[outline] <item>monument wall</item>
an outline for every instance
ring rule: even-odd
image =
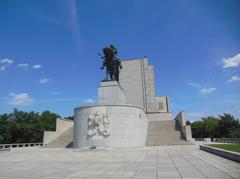
[[[75,108],[74,113],[74,138],[73,147],[77,148],[82,147],[88,146],[117,147],[132,147],[145,146],[146,144],[147,129],[148,123],[146,114],[141,107],[130,105],[97,105],[95,106],[91,106],[81,107]]]
[[[99,105],[108,104],[112,105],[113,104],[126,104],[126,96],[124,91],[122,87],[115,81],[103,81],[105,82],[101,82],[99,87],[98,90],[98,103]]]
[[[73,121],[71,120],[57,118],[56,123],[56,131],[44,131],[43,141],[44,145],[45,145],[49,143],[55,139],[63,134],[66,130],[70,129],[73,125]]]
[[[119,81],[124,90],[126,94],[127,103],[137,105],[143,107],[146,111],[147,112],[156,112],[155,86],[154,71],[153,65],[149,64],[147,58],[144,58],[140,59],[136,59],[132,60],[122,61],[122,64],[123,68],[120,73],[120,81]]]
[[[157,96],[156,99],[156,108],[157,112],[170,112],[169,105],[169,100],[167,96]]]

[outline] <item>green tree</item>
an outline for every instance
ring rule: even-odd
[[[240,138],[240,128],[234,128],[236,129],[232,129],[229,133],[228,136],[231,138]]]
[[[204,125],[203,121],[196,121],[191,124],[192,132],[192,137],[195,138],[204,138],[205,136],[204,129],[205,131],[204,126]]]
[[[7,114],[2,114],[4,115],[0,115],[0,143],[10,143],[10,134],[8,128],[9,122],[8,118],[9,120],[9,115]]]
[[[59,115],[55,113],[51,113],[50,111],[45,111],[41,114],[37,113],[33,111],[29,112],[20,111],[16,109],[14,109],[12,113],[0,115],[0,143],[18,143],[37,142],[41,142],[43,138],[43,132],[48,130],[55,130],[56,122],[56,118],[60,117]]]
[[[230,136],[231,131],[236,129],[240,128],[239,120],[235,119],[232,115],[224,113],[224,114],[219,116],[219,132],[222,138],[223,137],[230,137],[231,135]]]
[[[203,118],[199,121],[196,121],[191,124],[192,128],[192,134],[194,138],[210,137],[213,138],[223,137],[230,138],[236,138],[240,137],[240,127],[239,120],[234,118],[231,114],[227,114],[223,113],[225,114],[219,116],[218,118],[216,117],[210,116]]]
[[[74,120],[74,116],[68,116],[63,118],[66,118],[64,119]]]
[[[202,120],[204,124],[204,136],[207,137],[214,138],[219,137],[219,122],[218,118],[216,118],[212,116],[209,116],[205,118],[202,118]]]
[[[59,115],[55,113],[51,113],[50,111],[44,111],[40,116],[40,118],[39,119],[42,125],[44,131],[52,131],[56,130],[56,119],[61,117]]]

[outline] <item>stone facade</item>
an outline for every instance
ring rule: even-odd
[[[110,147],[137,147],[146,145],[147,127],[148,120],[146,115],[142,108],[137,106],[129,105],[98,105],[96,106],[90,106],[75,108],[74,113],[75,118],[74,123],[74,134],[73,147],[76,148],[87,146]],[[107,116],[108,118],[106,127],[109,132],[107,131],[106,135],[101,132],[105,130],[105,126],[101,131],[98,126],[98,128],[93,128],[96,129],[96,134],[89,133],[89,115],[93,115],[96,114],[100,116]]]
[[[126,97],[123,88],[117,83],[119,82],[113,81],[103,81],[105,82],[101,82],[99,87],[98,90],[98,103],[99,105],[106,104],[126,104]]]
[[[169,100],[167,96],[157,96],[156,99],[156,111],[159,112],[163,112],[168,113],[170,112],[169,107]]]
[[[65,139],[71,142],[73,138],[73,147],[75,148],[96,146],[97,147],[138,147],[148,145],[158,145],[183,144],[182,135],[183,134],[186,140],[191,141],[191,128],[184,123],[184,116],[182,112],[174,121],[171,113],[170,113],[168,96],[156,96],[155,87],[154,70],[153,65],[149,64],[147,58],[146,58],[132,60],[122,61],[123,68],[120,73],[120,79],[119,83],[115,81],[102,81],[98,89],[98,105],[80,107],[74,108],[74,126],[66,130],[56,139],[52,143],[56,146],[60,146],[56,144],[62,143],[61,139]],[[70,136],[71,132],[73,127],[73,137]],[[175,128],[178,124],[180,128]],[[44,138],[49,137],[46,134]],[[64,142],[65,147],[67,142]],[[54,134],[52,138],[56,137]]]
[[[170,111],[168,103],[168,98],[165,96],[156,96],[155,87],[154,67],[150,64],[149,63],[147,58],[140,58],[138,59],[122,61],[122,64],[123,68],[120,73],[120,83],[124,90],[126,95],[127,102],[128,104],[132,104],[140,106],[144,108],[147,114],[154,113],[170,113]],[[151,116],[167,116],[166,120],[169,120],[169,116],[171,116],[171,114],[167,114],[163,115],[156,114]],[[161,118],[161,120],[165,120],[165,118]]]
[[[58,118],[56,121],[56,131],[44,131],[43,141],[44,145],[47,145],[48,144],[60,136],[66,131],[72,127],[73,127],[73,122],[72,120],[62,119]]]
[[[77,148],[87,146],[120,147],[135,147],[142,146],[146,145],[147,128],[148,122],[147,117],[143,108],[135,105],[126,104],[126,98],[124,90],[118,82],[114,81],[102,81],[98,89],[99,105],[82,107],[75,108],[74,113],[74,134],[73,147]]]

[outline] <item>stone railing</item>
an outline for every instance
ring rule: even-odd
[[[193,138],[194,141],[204,141],[205,138]]]
[[[192,136],[191,127],[190,125],[186,125],[185,117],[184,116],[184,112],[180,112],[175,118],[174,120],[176,120],[182,132],[182,133],[187,141],[192,141]]]
[[[212,142],[213,140],[213,142],[226,143],[233,143],[240,144],[240,138],[213,138]]]
[[[202,142],[211,142],[211,138],[193,138],[192,137],[193,141]]]
[[[12,144],[0,144],[0,151],[2,149],[6,149],[17,148],[30,147],[43,146],[43,143],[14,143]]]

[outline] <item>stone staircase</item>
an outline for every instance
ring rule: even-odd
[[[165,121],[150,121],[148,122],[147,141],[147,145],[150,146],[154,146],[173,145],[182,145],[191,144],[185,140],[180,129],[175,120],[167,120]]]
[[[55,139],[46,145],[45,147],[49,148],[53,148],[72,147],[73,137],[73,126],[71,127],[65,131],[59,136]]]

